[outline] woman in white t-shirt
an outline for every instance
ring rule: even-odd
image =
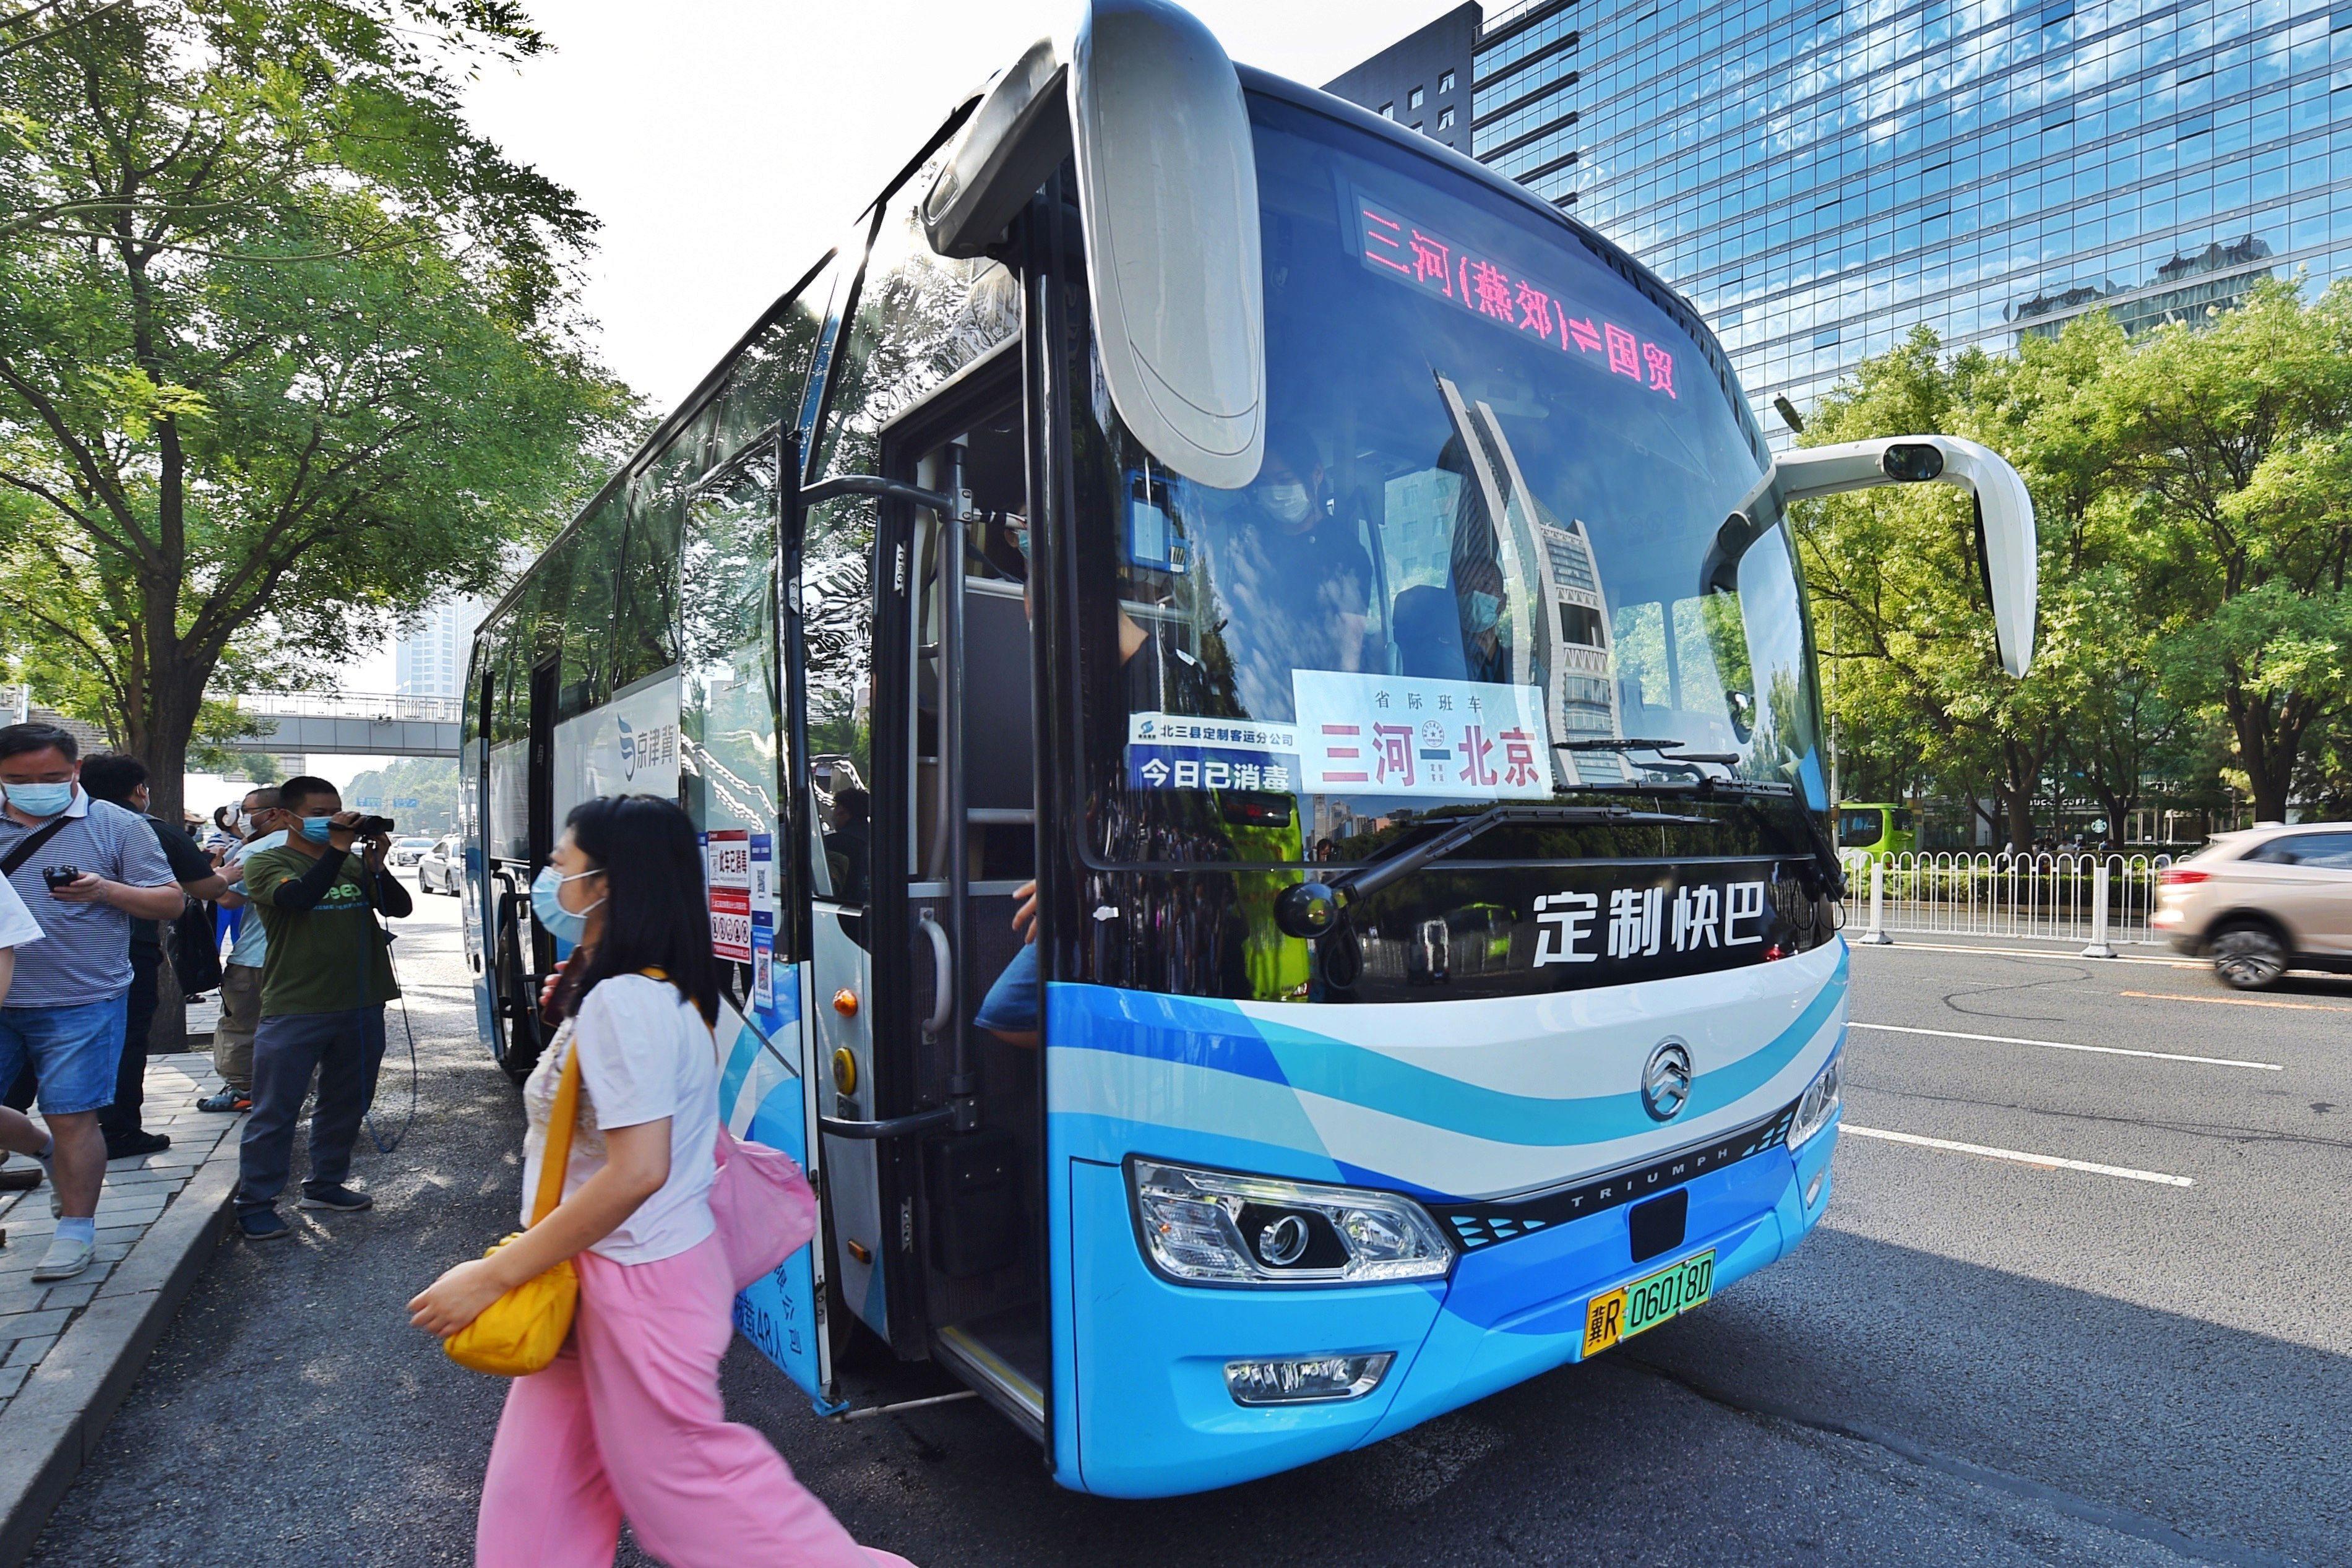
[[[13,982],[16,947],[45,939],[46,934],[7,878],[0,877],[0,1002],[4,1002]],[[23,1112],[0,1105],[0,1157],[5,1157],[5,1151],[31,1151],[45,1170],[52,1157],[47,1134]],[[38,1181],[38,1173],[32,1173],[34,1181]]]
[[[674,1568],[750,1568],[750,1564],[866,1568],[904,1560],[858,1547],[756,1430],[725,1421],[717,1378],[731,1334],[732,1279],[708,1201],[715,1175],[717,985],[700,852],[690,820],[675,804],[649,795],[600,797],[578,807],[533,891],[534,914],[551,933],[576,945],[550,1008],[563,1023],[524,1089],[528,1119],[522,1194],[534,1194],[558,1080],[568,1055],[580,1058],[581,1099],[560,1205],[513,1244],[450,1269],[409,1304],[416,1325],[445,1338],[467,1324],[498,1296],[570,1257],[581,1289],[572,1337],[550,1367],[512,1383],[489,1460],[478,1523],[477,1563],[483,1568],[609,1568],[624,1514],[648,1552]]]

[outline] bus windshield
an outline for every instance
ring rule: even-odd
[[[1110,548],[1083,550],[1081,602],[1118,603],[1116,622],[1097,615],[1082,638],[1099,700],[1087,709],[1098,786],[1143,809],[1165,794],[1294,800],[1312,837],[1293,841],[1297,855],[1433,810],[1730,772],[1822,806],[1811,646],[1790,542],[1769,497],[1758,500],[1761,447],[1735,409],[1734,390],[1675,319],[1570,232],[1427,159],[1290,103],[1253,96],[1264,231],[1270,424],[1264,468],[1248,488],[1216,490],[1166,473],[1095,397],[1099,441],[1080,444]],[[1675,749],[1736,759],[1659,773],[1656,760]]]

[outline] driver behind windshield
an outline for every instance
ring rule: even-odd
[[[1339,505],[1312,442],[1297,432],[1276,432],[1270,440],[1260,475],[1246,489],[1236,516],[1212,546],[1211,567],[1230,616],[1222,630],[1227,642],[1251,645],[1257,657],[1236,659],[1237,668],[1283,672],[1297,669],[1358,671],[1372,668],[1365,654],[1378,584],[1372,559],[1361,538],[1356,508]],[[1260,718],[1292,715],[1290,691],[1243,691],[1244,711]]]

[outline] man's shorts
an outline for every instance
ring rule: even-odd
[[[38,1080],[38,1106],[45,1117],[97,1110],[112,1104],[127,1023],[127,991],[104,1000],[72,1007],[0,1007],[0,1083],[13,1082],[29,1059]]]
[[[1034,944],[1025,942],[990,988],[973,1022],[978,1027],[1003,1034],[1034,1034],[1041,1028],[1040,972]]]

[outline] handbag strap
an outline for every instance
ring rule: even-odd
[[[577,1114],[580,1089],[580,1067],[576,1037],[565,1040],[567,1050],[550,1118],[549,1129],[542,1152],[542,1168],[530,1223],[538,1226],[553,1211],[561,1200]]]
[[[32,832],[0,861],[0,877],[12,877],[40,847],[63,830],[70,819],[62,814],[45,826]]]

